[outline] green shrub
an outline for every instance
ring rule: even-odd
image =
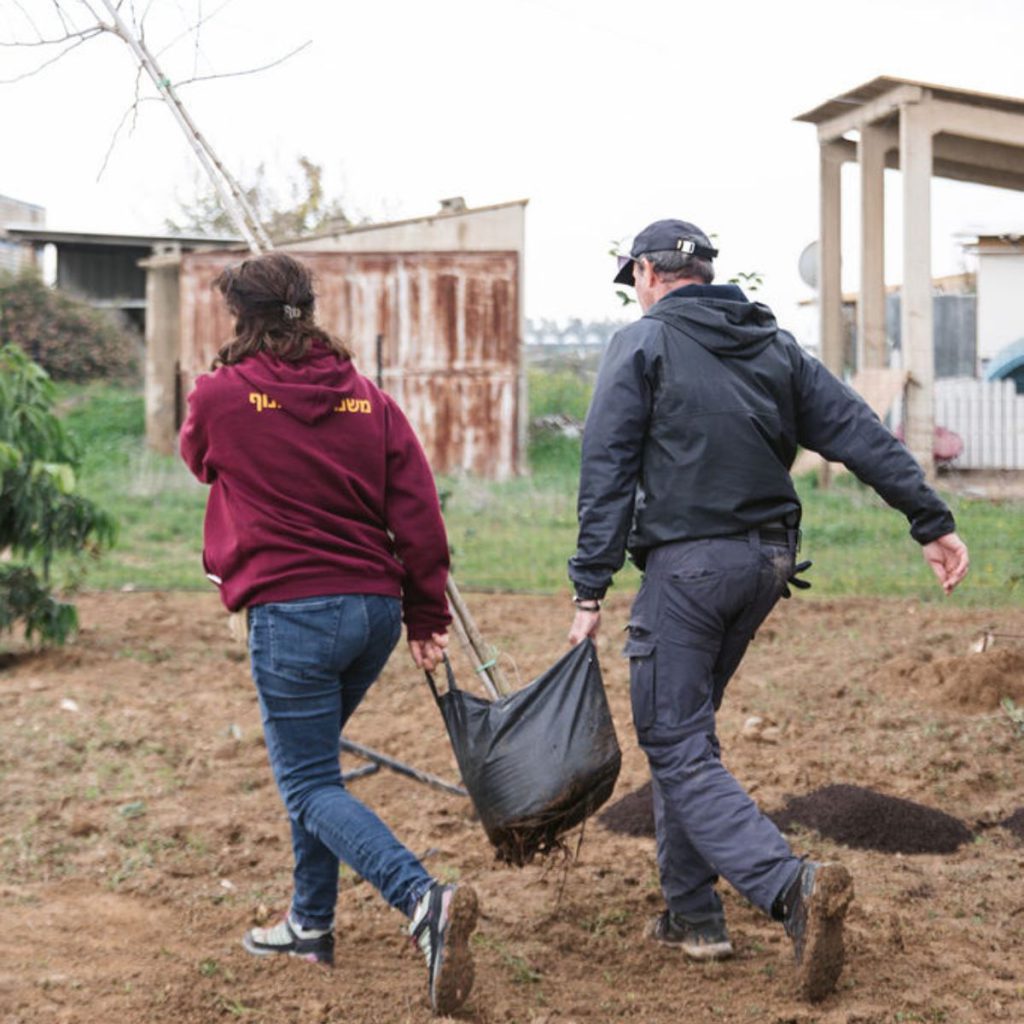
[[[570,367],[548,368],[531,367],[528,371],[529,404],[531,421],[544,416],[563,416],[581,423],[585,418],[594,386],[584,374]]]
[[[18,275],[0,274],[0,344],[13,344],[23,351],[55,380],[83,381],[95,378],[124,378],[137,372],[136,345],[132,334],[119,326],[105,313],[58,290],[47,287],[35,272]]]

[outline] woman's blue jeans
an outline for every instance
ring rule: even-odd
[[[433,881],[415,855],[400,843],[380,819],[347,791],[342,780],[339,757],[341,730],[383,668],[401,633],[400,602],[395,598],[373,595],[338,595],[251,606],[249,610],[249,649],[271,767],[290,819],[295,863],[292,914],[298,925],[308,928],[332,928],[338,892],[339,858],[378,889],[389,904],[407,914]]]

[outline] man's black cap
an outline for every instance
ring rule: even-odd
[[[633,265],[636,258],[649,253],[678,250],[705,259],[714,259],[718,254],[705,233],[694,224],[679,220],[658,220],[645,228],[634,238],[629,257],[620,256],[618,272],[613,279],[614,284],[633,285]]]

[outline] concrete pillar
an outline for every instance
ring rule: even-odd
[[[829,370],[841,377],[843,370],[842,296],[841,283],[841,181],[842,149],[827,142],[820,147],[820,243],[819,296],[821,360]]]
[[[861,246],[860,291],[857,314],[857,369],[878,368],[887,366],[884,265],[885,232],[884,215],[884,165],[889,133],[875,125],[865,125],[860,132],[858,154],[861,176]]]
[[[147,273],[146,295],[147,301],[145,338],[146,342],[145,383],[146,447],[163,454],[174,454],[177,450],[178,421],[177,388],[180,348],[180,253],[152,257],[141,262]]]
[[[931,111],[926,101],[922,103],[909,103],[902,107],[900,121],[900,165],[902,173],[903,207],[903,278],[901,312],[901,338],[905,367],[910,376],[905,406],[904,423],[906,444],[930,478],[934,478],[934,350],[931,271],[931,215],[930,192],[933,156]]]

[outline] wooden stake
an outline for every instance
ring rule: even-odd
[[[512,692],[508,682],[479,631],[452,577],[449,574],[446,591],[454,617],[463,630],[476,657],[477,663],[474,667],[492,696],[506,696]]]

